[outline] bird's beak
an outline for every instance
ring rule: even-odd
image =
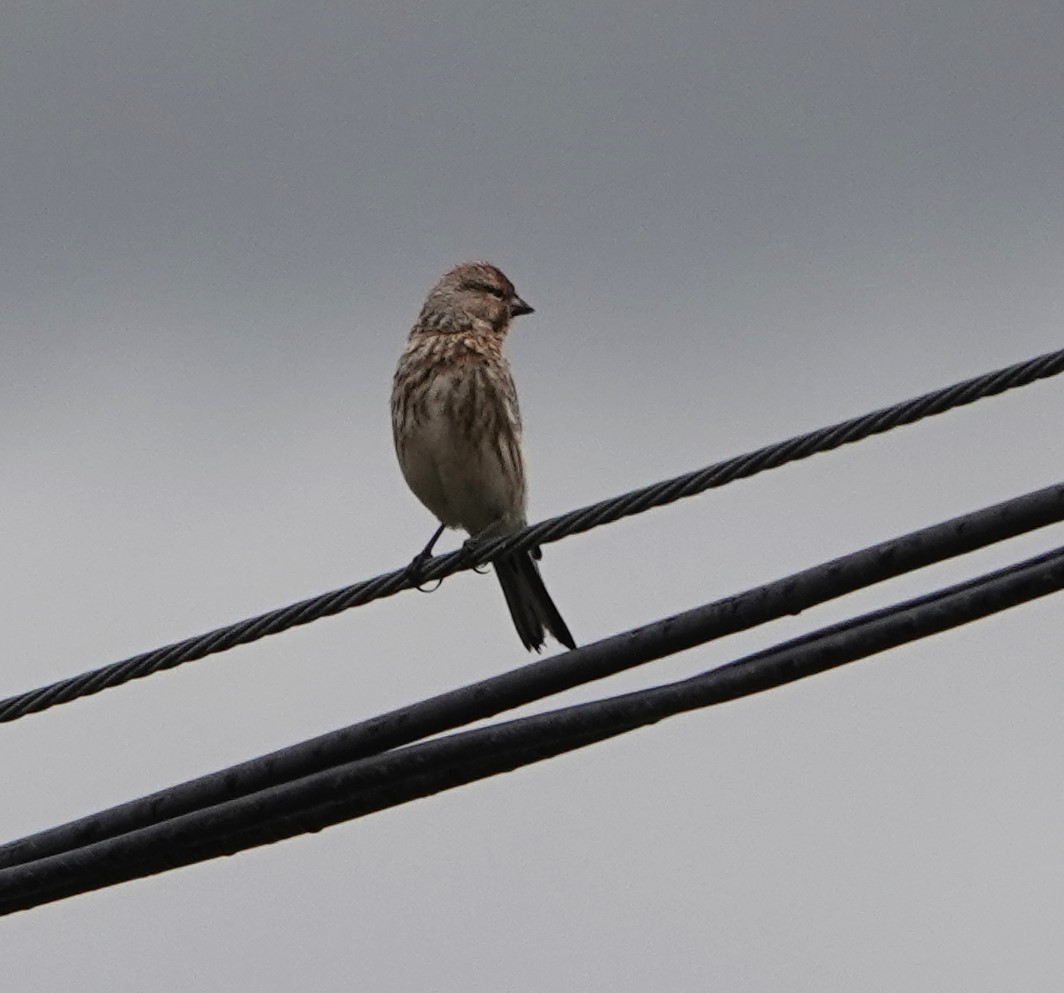
[[[530,314],[534,313],[534,308],[532,307],[519,297],[516,296],[511,300],[510,313],[512,317]]]

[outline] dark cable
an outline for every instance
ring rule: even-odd
[[[736,595],[467,686],[159,792],[0,846],[0,868],[33,861],[290,781],[338,765],[414,742],[695,646],[802,610],[898,575],[1064,520],[1064,487],[1061,483],[886,541]]]
[[[461,550],[429,559],[416,581],[436,580],[483,563],[504,552],[517,551],[552,542],[764,471],[823,452],[1064,372],[1064,349],[1015,364],[877,411],[812,432],[540,522],[506,538],[484,542],[473,555]],[[0,701],[0,722],[7,722],[241,645],[394,594],[413,585],[407,569],[400,569],[380,576],[65,679]]]
[[[981,577],[823,629],[686,680],[430,740],[357,761],[286,784],[71,851],[0,871],[0,914],[7,914],[80,893],[313,831],[558,755],[656,722],[667,717],[770,689],[963,624],[1064,588],[1064,547]]]

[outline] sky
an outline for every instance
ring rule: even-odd
[[[392,450],[387,403],[395,360],[427,290],[456,261],[482,257],[500,265],[537,312],[520,320],[507,343],[522,401],[533,521],[1061,347],[1064,322],[1064,11],[1058,3],[670,2],[190,2],[15,0],[0,32],[0,465],[0,612],[6,637],[3,697],[405,565],[436,524],[404,486]],[[507,990],[1047,990],[1063,971],[1060,600],[1052,597],[798,684],[683,717],[510,774],[303,837],[0,919],[6,986],[13,990]],[[21,836],[525,663],[494,578],[465,573],[428,596],[412,592],[2,727],[0,840]],[[911,530],[1056,482],[1064,383],[1052,380],[545,548],[543,575],[578,642],[587,643]],[[955,582],[1064,543],[1057,526],[546,702],[549,706],[681,678],[833,621]]]

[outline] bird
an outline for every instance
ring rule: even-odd
[[[512,534],[526,525],[526,480],[518,397],[503,345],[514,318],[535,313],[499,268],[482,260],[461,263],[444,274],[429,292],[398,360],[391,397],[392,435],[401,472],[411,491],[440,523],[432,538],[410,565],[416,574],[445,528],[466,530],[472,544]],[[493,564],[517,633],[526,649],[542,651],[547,632],[570,650],[576,642],[546,589],[536,561],[542,555],[538,548],[497,556]]]

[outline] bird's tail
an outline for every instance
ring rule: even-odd
[[[566,624],[546,589],[537,565],[529,550],[495,559],[495,569],[516,629],[526,649],[541,651],[547,631],[562,644],[571,649],[575,648],[575,642]]]

